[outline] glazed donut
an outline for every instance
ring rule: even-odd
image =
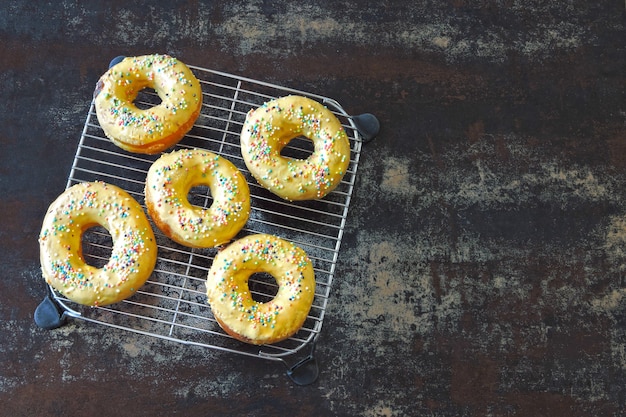
[[[106,136],[121,148],[130,152],[153,154],[160,152],[176,144],[190,130],[200,113],[202,102],[202,92],[200,83],[185,64],[167,55],[154,55],[128,57],[111,67],[99,80],[94,94],[97,118]],[[147,109],[140,109],[133,103],[139,92],[146,88],[153,88],[161,99],[161,103]]]
[[[346,134],[339,121],[334,114],[321,104],[309,98],[298,96],[286,96],[266,103],[248,113],[241,133],[241,152],[247,167],[258,182],[273,193],[287,200],[306,200],[322,198],[330,192],[338,185],[345,174],[350,161],[350,145]],[[307,159],[295,159],[282,156],[281,151],[292,139],[303,136],[313,141],[314,151]]]
[[[304,323],[311,308],[315,293],[315,278],[312,264],[304,251],[290,242],[271,235],[259,234],[247,236],[232,243],[217,254],[208,273],[207,284],[207,294],[209,303],[215,318],[224,331],[238,340],[253,344],[270,344],[286,339],[298,331]],[[249,277],[256,272],[265,272],[273,276],[278,285],[278,292],[272,300],[264,303],[256,301],[252,298],[248,284]]]
[[[151,165],[147,175],[145,187],[145,200],[148,212],[157,226],[169,237],[182,245],[198,248],[205,248],[217,246],[229,241],[241,230],[247,221],[250,213],[250,194],[247,182],[237,167],[228,160],[208,151],[197,149],[182,149],[163,155]],[[192,205],[188,199],[188,193],[194,186],[208,185],[213,201],[208,209]]]
[[[41,269],[45,280],[60,293],[76,303],[92,306],[101,306],[115,303],[131,296],[150,276],[154,268],[157,256],[157,248],[153,232],[149,222],[139,203],[125,191],[115,186],[101,182],[76,184],[65,191],[51,204],[45,216],[39,237]],[[103,226],[110,233],[113,243],[110,259],[101,269],[86,263],[82,253],[82,237],[85,230],[98,225]]]

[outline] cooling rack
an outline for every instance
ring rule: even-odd
[[[253,233],[269,233],[291,241],[305,250],[315,266],[316,292],[312,308],[302,329],[291,338],[272,345],[254,346],[239,342],[222,331],[213,316],[206,299],[205,279],[217,249],[191,249],[175,243],[154,227],[159,253],[156,268],[147,283],[130,298],[110,306],[87,307],[76,304],[48,287],[48,294],[35,313],[35,320],[40,327],[50,329],[60,326],[69,317],[185,344],[194,345],[281,362],[287,366],[287,373],[297,384],[308,384],[317,378],[318,368],[314,355],[315,342],[321,330],[334,276],[363,142],[375,135],[366,126],[379,123],[371,114],[351,116],[333,99],[260,81],[195,66],[190,67],[203,86],[203,105],[201,113],[193,128],[175,148],[202,148],[227,158],[243,172],[250,186],[252,207],[249,220],[237,238]],[[347,133],[351,144],[350,165],[340,185],[323,199],[303,202],[287,202],[275,196],[258,185],[247,169],[240,153],[239,137],[247,112],[269,100],[289,94],[303,95],[321,102],[338,117]],[[134,154],[123,151],[106,138],[98,122],[92,100],[67,181],[67,188],[77,183],[98,180],[117,185],[131,194],[140,204],[144,204],[143,190],[146,173],[158,156]],[[112,244],[107,231],[99,227],[87,230],[83,237],[83,257],[92,265],[103,266],[109,258]],[[277,290],[274,280],[264,274],[254,274],[250,279],[250,288],[254,298],[258,301],[271,299]],[[296,138],[289,143],[282,155],[295,158],[306,158],[312,151],[312,143],[304,138]],[[192,204],[208,208],[212,202],[209,187],[194,187],[188,196]],[[158,95],[147,88],[140,93],[135,103],[139,108],[159,104]]]

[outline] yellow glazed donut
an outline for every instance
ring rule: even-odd
[[[148,212],[156,224],[165,234],[178,243],[191,247],[204,248],[217,246],[229,241],[241,230],[247,221],[250,213],[250,194],[246,180],[236,166],[226,159],[208,151],[197,149],[184,149],[162,155],[150,168],[147,175],[145,189],[145,196]],[[213,201],[208,209],[192,205],[188,199],[188,193],[194,186],[208,185]]]
[[[312,264],[304,251],[290,242],[271,235],[258,234],[247,236],[234,242],[218,253],[215,258],[208,274],[207,285],[208,302],[217,321],[226,332],[237,339],[252,344],[266,344],[273,343],[286,339],[298,331],[304,323],[311,308],[315,293],[315,278]],[[264,303],[256,301],[252,298],[248,284],[249,277],[256,272],[265,272],[273,276],[278,285],[278,292],[272,300]]]
[[[75,302],[86,305],[99,306],[115,303],[131,296],[150,276],[154,268],[157,256],[157,248],[152,229],[146,216],[138,202],[123,190],[115,186],[99,182],[76,184],[65,191],[51,204],[45,216],[39,237],[41,266],[43,275],[46,281],[59,292]],[[96,225],[103,226],[110,233],[113,243],[110,259],[101,269],[85,263],[82,253],[82,236],[84,231]]]
[[[266,103],[248,113],[241,133],[241,152],[247,166],[251,173],[261,185],[286,200],[306,200],[322,198],[334,189],[339,184],[347,169],[350,161],[350,146],[347,136],[338,119],[323,105],[308,98],[297,96],[287,96]],[[282,156],[280,151],[293,139],[302,135],[314,143],[314,152],[306,159],[295,159]]]
[[[202,102],[202,90],[199,82],[188,67],[183,63],[167,55],[154,55],[128,57],[112,67],[99,79],[95,95],[95,104],[98,120],[106,136],[121,148],[131,152],[153,154],[160,152],[176,144],[190,130],[200,113]],[[148,109],[140,109],[133,103],[139,92],[146,88],[153,88],[161,99],[161,103]]]

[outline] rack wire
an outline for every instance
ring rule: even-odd
[[[85,307],[77,304],[50,289],[52,296],[64,315],[162,339],[282,362],[305,347],[313,345],[321,330],[330,294],[361,152],[362,140],[351,116],[333,99],[260,81],[194,66],[190,67],[203,86],[203,105],[201,113],[193,128],[175,148],[202,148],[229,159],[242,171],[250,186],[252,207],[249,220],[237,238],[254,233],[269,233],[291,241],[305,250],[313,262],[316,280],[316,293],[310,313],[302,329],[289,339],[272,345],[254,346],[239,342],[222,331],[213,316],[206,299],[205,279],[217,249],[193,249],[176,244],[154,227],[159,253],[155,270],[146,284],[127,300],[105,307]],[[290,202],[281,199],[259,186],[247,169],[240,152],[239,135],[248,111],[269,100],[290,94],[306,96],[322,103],[338,117],[347,133],[351,144],[350,165],[340,185],[322,200]],[[98,180],[117,185],[127,191],[143,205],[144,201],[143,189],[146,173],[158,156],[133,154],[123,151],[106,138],[98,122],[92,100],[67,182],[67,188],[77,183]],[[83,254],[87,262],[97,266],[104,265],[110,256],[111,239],[106,230],[98,227],[86,231],[83,237]],[[253,274],[249,284],[255,300],[270,300],[277,291],[275,281],[264,274]],[[305,158],[313,151],[310,141],[304,138],[295,138],[282,153],[293,158]],[[212,202],[208,187],[193,187],[189,196],[191,203],[208,208]],[[155,91],[143,90],[135,101],[138,107],[147,107],[160,103]]]

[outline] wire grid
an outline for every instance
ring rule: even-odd
[[[193,128],[174,149],[187,148],[202,148],[227,158],[239,168],[247,179],[251,193],[251,215],[246,225],[236,238],[253,233],[269,233],[291,241],[305,250],[313,262],[316,280],[316,292],[312,308],[302,329],[289,339],[272,345],[254,346],[239,342],[223,332],[215,320],[207,303],[205,285],[207,273],[218,249],[192,249],[173,242],[153,225],[159,253],[155,269],[149,280],[129,299],[105,307],[84,307],[54,292],[54,297],[70,316],[130,331],[188,344],[197,345],[247,355],[279,360],[298,351],[316,338],[321,329],[328,301],[353,188],[362,144],[354,123],[340,105],[332,99],[222,72],[190,66],[202,84],[203,104],[201,113]],[[288,94],[304,95],[325,104],[340,120],[351,142],[351,163],[340,185],[322,200],[287,202],[275,196],[257,184],[247,169],[241,156],[239,137],[247,112],[267,101]],[[99,125],[92,101],[67,183],[67,188],[79,182],[100,180],[124,188],[144,206],[144,187],[146,172],[158,156],[134,154],[123,151],[108,140]],[[105,265],[110,255],[112,243],[109,233],[100,226],[84,232],[83,241],[83,254],[87,262],[97,266]],[[249,284],[254,300],[261,301],[272,299],[277,290],[275,280],[265,274],[252,274]],[[289,143],[282,155],[305,159],[312,151],[311,141],[297,137]],[[194,187],[189,194],[190,203],[208,208],[212,202],[208,187]],[[136,101],[138,107],[155,105],[160,101],[154,91],[143,90]]]

